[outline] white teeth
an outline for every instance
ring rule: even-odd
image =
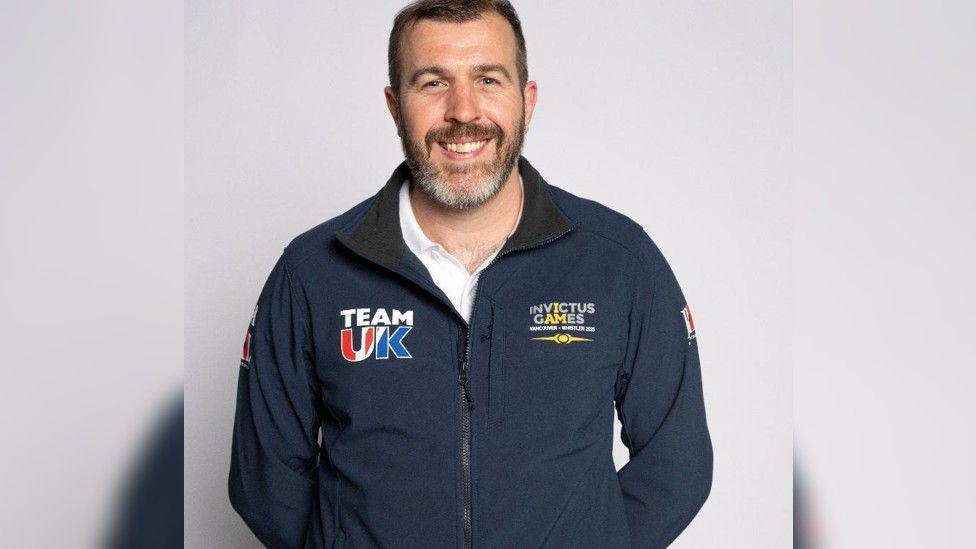
[[[445,143],[444,146],[448,151],[459,153],[469,153],[478,150],[487,143],[487,139],[482,141],[463,143]]]

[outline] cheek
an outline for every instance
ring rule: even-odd
[[[501,127],[506,133],[510,133],[515,129],[518,122],[524,115],[523,107],[520,101],[505,97],[492,101],[486,103],[483,110],[490,120]]]
[[[424,140],[428,131],[437,125],[438,121],[442,119],[442,109],[440,109],[435,101],[414,101],[404,104],[404,109],[401,113],[410,138],[416,140]]]

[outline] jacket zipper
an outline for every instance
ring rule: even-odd
[[[457,379],[459,386],[459,433],[461,449],[462,515],[463,549],[472,549],[472,521],[471,459],[471,414],[473,403],[470,392],[470,380],[469,376],[472,330],[470,322],[461,315],[450,302],[443,301],[461,321],[466,330],[465,352]],[[471,318],[474,318],[479,295],[480,277],[501,257],[515,251],[520,251],[547,244],[570,232],[576,226],[572,224],[569,228],[545,240],[502,251],[489,262],[479,275],[479,280],[473,291]],[[387,267],[392,271],[413,281],[433,293],[427,285],[395,269]],[[370,257],[340,238],[346,247],[368,260],[373,261]]]
[[[465,319],[466,335],[465,354],[460,367],[458,382],[460,386],[459,395],[461,462],[462,492],[462,508],[463,549],[472,549],[472,533],[471,470],[470,460],[471,450],[471,413],[473,406],[469,384],[470,380],[469,375],[472,333],[471,323]],[[499,259],[510,252],[523,250],[547,244],[568,233],[572,227],[543,241],[538,242],[503,251],[496,255],[479,274],[479,279],[473,290],[471,318],[474,318],[478,301],[479,291],[483,274]]]

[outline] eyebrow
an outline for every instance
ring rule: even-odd
[[[444,68],[438,65],[432,65],[430,66],[422,67],[413,72],[408,82],[410,86],[415,85],[418,79],[425,74],[444,75],[448,72]]]
[[[422,75],[429,74],[444,76],[449,72],[443,67],[438,65],[430,65],[418,69],[412,73],[408,81],[408,85],[413,86]],[[511,76],[508,70],[502,64],[481,64],[473,67],[473,71],[478,73],[497,72],[503,75],[506,79],[511,80]]]
[[[503,75],[507,80],[512,80],[511,76],[507,69],[503,65],[499,64],[482,64],[474,67],[474,71],[480,73],[497,72]]]

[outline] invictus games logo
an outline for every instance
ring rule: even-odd
[[[393,309],[390,313],[385,309],[356,308],[339,311],[344,321],[344,328],[340,331],[341,352],[344,359],[351,362],[361,361],[373,354],[376,359],[401,358],[412,358],[405,346],[403,340],[412,328],[413,322],[413,310],[403,311]],[[354,326],[358,328],[359,342],[358,349],[354,344]]]
[[[587,324],[591,315],[595,314],[595,303],[565,302],[551,302],[530,306],[529,313],[533,323],[528,329],[533,332],[554,332],[549,335],[530,338],[533,340],[553,342],[559,344],[593,341],[592,337],[584,337],[574,334],[581,333],[592,335],[596,331],[595,327]]]

